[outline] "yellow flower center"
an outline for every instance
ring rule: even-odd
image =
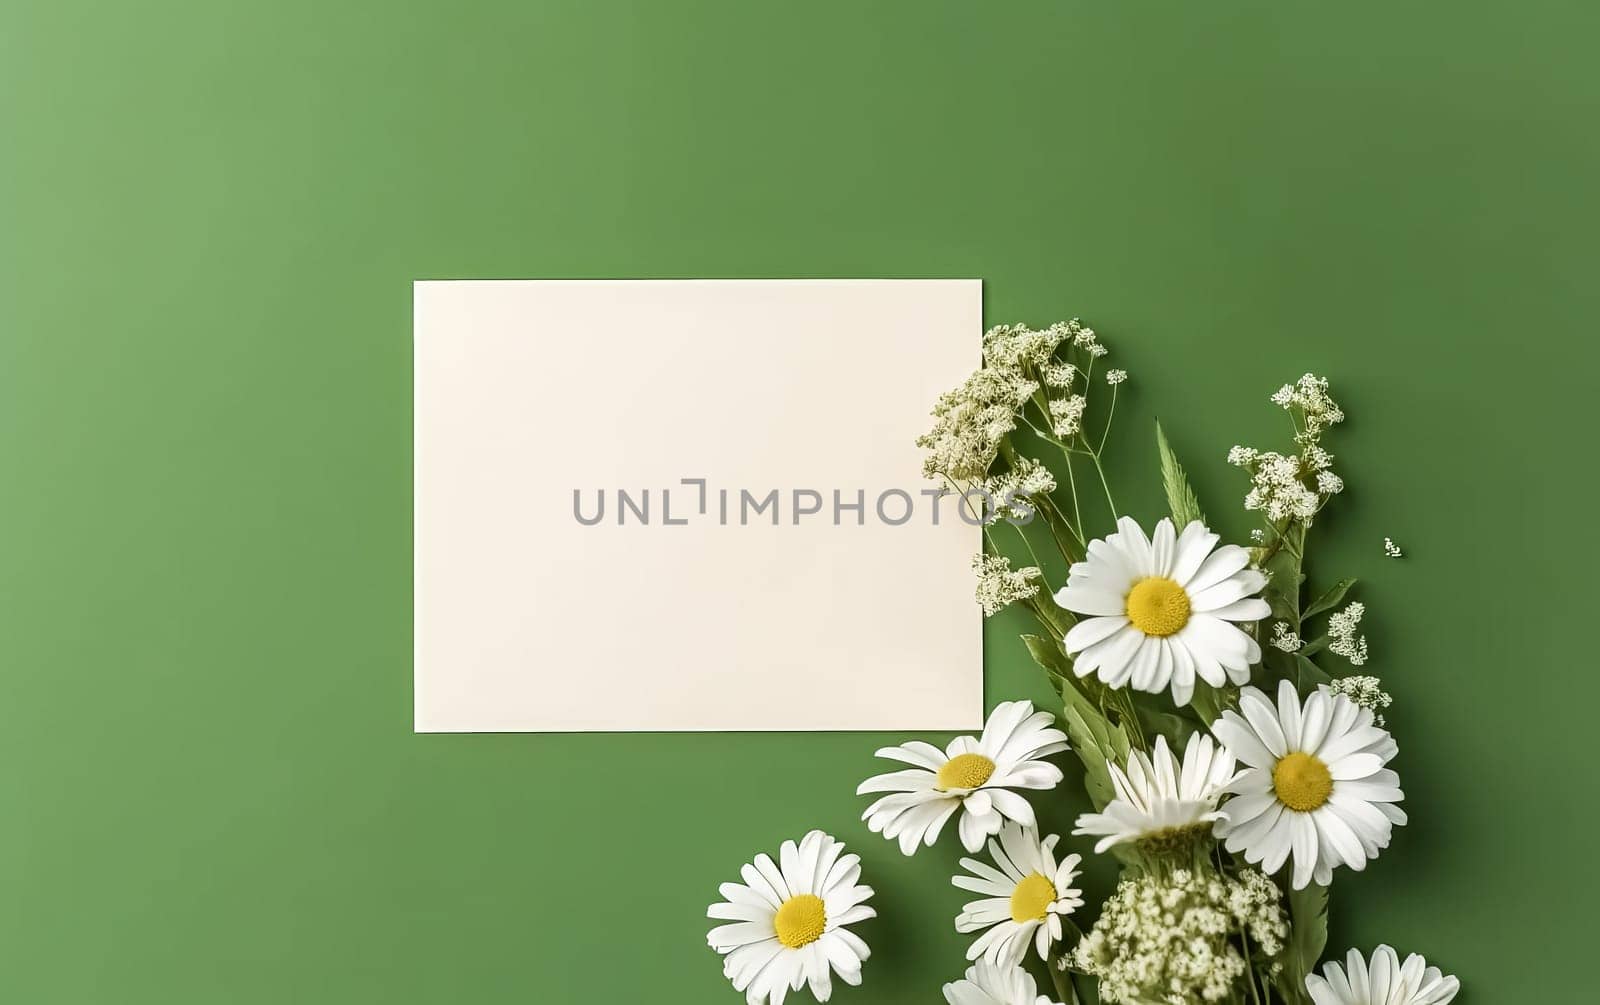
[[[1278,799],[1290,809],[1301,812],[1311,812],[1326,803],[1333,789],[1333,781],[1327,765],[1313,755],[1302,752],[1293,752],[1278,761],[1273,772],[1273,784]]]
[[[1126,612],[1130,622],[1147,636],[1164,637],[1175,634],[1187,624],[1191,613],[1190,599],[1182,587],[1167,577],[1147,577],[1134,585],[1126,598]]]
[[[825,933],[826,915],[824,901],[813,894],[800,894],[789,898],[779,908],[774,918],[774,925],[777,937],[784,946],[793,949],[798,949],[816,941]]]
[[[937,771],[936,782],[938,788],[943,790],[976,788],[987,782],[994,772],[996,765],[991,759],[976,753],[964,753],[950,759]]]
[[[1053,882],[1042,874],[1035,872],[1027,876],[1018,883],[1010,899],[1010,908],[1013,921],[1020,923],[1028,921],[1041,921],[1046,918],[1049,906],[1056,900],[1056,890]]]

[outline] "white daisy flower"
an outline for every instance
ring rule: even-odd
[[[1125,770],[1113,762],[1107,764],[1117,796],[1101,812],[1079,815],[1073,835],[1103,835],[1094,850],[1097,854],[1124,842],[1139,842],[1141,847],[1158,853],[1187,847],[1195,836],[1211,831],[1211,824],[1225,816],[1216,809],[1219,798],[1236,776],[1234,756],[1214,745],[1211,737],[1197,733],[1190,735],[1181,764],[1171,752],[1164,736],[1157,735],[1153,756],[1133,750]]]
[[[943,991],[948,1005],[1058,1005],[1043,995],[1038,995],[1034,978],[1019,966],[1003,967],[980,961],[966,971],[965,979],[943,985]]]
[[[871,804],[863,814],[871,831],[899,841],[902,852],[910,856],[921,842],[931,847],[949,818],[960,809],[958,829],[963,846],[974,854],[982,848],[985,838],[997,834],[1006,818],[1032,827],[1036,820],[1030,804],[1012,789],[1049,790],[1063,780],[1062,770],[1040,758],[1069,749],[1066,734],[1052,726],[1054,716],[1023,700],[999,704],[990,715],[980,738],[961,736],[953,739],[944,751],[920,740],[875,751],[877,756],[910,764],[911,768],[874,776],[860,784],[856,794],[890,793]]]
[[[1234,623],[1256,621],[1269,615],[1269,605],[1257,596],[1267,583],[1264,573],[1249,567],[1249,551],[1233,544],[1215,548],[1219,537],[1194,520],[1177,535],[1170,519],[1162,519],[1149,539],[1133,519],[1122,517],[1116,534],[1089,543],[1085,560],[1070,567],[1068,584],[1054,595],[1057,605],[1086,616],[1068,632],[1063,643],[1080,677],[1095,673],[1109,686],[1158,693],[1170,687],[1179,706],[1191,701],[1196,675],[1213,686],[1247,683],[1250,665],[1262,659],[1259,644]]]
[[[875,911],[863,903],[873,895],[872,888],[860,884],[859,856],[841,854],[845,846],[820,830],[810,831],[799,843],[784,841],[777,865],[764,853],[740,869],[745,883],[723,883],[719,889],[726,901],[710,905],[707,916],[732,922],[712,929],[706,938],[713,949],[725,955],[724,972],[736,990],[745,992],[749,1005],[781,1005],[788,992],[808,984],[816,1001],[827,1001],[831,993],[831,974],[835,973],[851,986],[861,984],[861,964],[870,954],[867,945],[845,926],[875,916]]]
[[[1460,986],[1456,977],[1443,975],[1437,967],[1429,967],[1422,956],[1411,953],[1401,965],[1395,951],[1387,945],[1380,945],[1373,954],[1370,966],[1354,948],[1347,955],[1345,968],[1334,962],[1324,966],[1324,976],[1313,974],[1306,977],[1306,987],[1316,1005],[1445,1005],[1456,997]]]
[[[954,924],[960,934],[988,929],[974,941],[967,953],[968,960],[979,959],[1006,967],[1021,964],[1031,940],[1041,960],[1048,960],[1050,944],[1062,940],[1062,919],[1084,903],[1080,890],[1070,885],[1079,874],[1080,855],[1072,854],[1057,862],[1053,850],[1059,838],[1053,834],[1041,841],[1035,829],[1008,822],[1000,831],[998,840],[988,841],[989,854],[998,868],[971,858],[961,858],[961,865],[972,874],[954,876],[953,885],[985,896],[966,904]]]
[[[1324,687],[1307,698],[1303,707],[1292,684],[1281,681],[1276,710],[1261,690],[1245,687],[1240,700],[1242,714],[1228,710],[1210,729],[1233,755],[1247,766],[1227,789],[1237,794],[1221,807],[1226,818],[1216,824],[1216,833],[1230,851],[1244,850],[1246,859],[1273,874],[1293,855],[1293,888],[1302,889],[1311,881],[1327,886],[1334,867],[1344,864],[1359,871],[1389,843],[1393,826],[1406,823],[1406,813],[1394,804],[1404,799],[1397,774],[1384,766],[1398,751],[1391,734],[1373,724],[1373,712]]]

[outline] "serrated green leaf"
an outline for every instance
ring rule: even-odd
[[[1332,610],[1340,604],[1349,590],[1357,584],[1358,580],[1354,578],[1347,578],[1339,581],[1327,590],[1304,610],[1301,616],[1302,620],[1307,620],[1321,613]]]
[[[1197,520],[1205,524],[1204,515],[1182,467],[1170,446],[1158,421],[1155,427],[1163,481],[1169,507],[1176,527],[1180,530],[1190,522]]]

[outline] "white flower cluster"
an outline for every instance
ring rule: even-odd
[[[928,452],[924,460],[924,476],[931,478],[942,475],[954,481],[964,482],[983,478],[997,455],[1001,441],[1015,428],[1017,411],[1038,390],[1038,384],[1018,371],[989,367],[976,370],[959,388],[940,395],[933,412],[935,423],[933,429],[917,439],[916,444]]]
[[[1111,369],[1106,372],[1105,377],[1107,384],[1114,386],[1125,382],[1128,377],[1127,371],[1122,369]]]
[[[1333,693],[1345,695],[1358,705],[1375,712],[1374,723],[1381,728],[1385,725],[1385,717],[1381,714],[1381,710],[1390,707],[1393,700],[1391,695],[1381,689],[1381,679],[1373,676],[1351,676],[1333,680],[1328,686]]]
[[[1296,440],[1304,445],[1315,444],[1326,427],[1342,422],[1346,415],[1328,393],[1328,380],[1307,372],[1294,385],[1286,384],[1271,396],[1272,402],[1287,410],[1299,410],[1303,416],[1304,425]]]
[[[1384,553],[1386,557],[1395,558],[1402,557],[1402,550],[1388,537],[1384,537]]]
[[[1035,509],[1027,497],[1047,495],[1058,487],[1055,477],[1041,462],[1028,458],[1019,458],[1016,466],[1002,473],[985,478],[978,487],[987,498],[986,512],[981,516],[985,523],[993,523],[1002,518],[1024,523],[1031,520]]]
[[[1036,566],[1011,570],[1008,557],[979,554],[974,556],[972,567],[978,578],[975,596],[985,616],[992,615],[1013,602],[1032,597],[1039,591],[1043,573]]]
[[[1176,1005],[1227,1000],[1233,995],[1237,982],[1246,972],[1248,961],[1229,937],[1243,927],[1254,948],[1270,957],[1280,954],[1289,931],[1276,885],[1262,873],[1252,869],[1241,872],[1238,878],[1179,869],[1166,878],[1152,873],[1122,880],[1093,927],[1073,951],[1072,965],[1099,978],[1100,1001],[1111,1003],[1166,1003]]]
[[[1048,414],[1051,434],[1065,439],[1081,432],[1087,403],[1083,393],[1074,393],[1074,384],[1086,373],[1077,365],[1057,356],[1074,350],[1094,359],[1107,353],[1092,330],[1075,319],[1037,330],[1023,325],[1003,325],[990,329],[983,337],[983,366],[956,389],[940,396],[933,411],[934,427],[915,442],[926,451],[924,477],[942,477],[959,484],[974,483],[984,478],[999,452],[1001,443],[1016,428],[1024,409],[1031,401]],[[1106,376],[1113,385],[1126,379],[1126,371],[1115,370]]]
[[[1229,451],[1228,462],[1247,470],[1251,476],[1251,487],[1244,502],[1245,510],[1265,512],[1269,520],[1280,521],[1289,517],[1308,519],[1316,513],[1321,503],[1321,496],[1306,485],[1302,475],[1301,457],[1237,446]]]
[[[1082,417],[1087,404],[1086,398],[1081,395],[1072,395],[1065,398],[1050,399],[1049,406],[1053,432],[1057,437],[1068,438],[1079,432],[1082,427]]]
[[[1364,604],[1354,601],[1343,610],[1330,615],[1328,623],[1328,634],[1330,638],[1329,651],[1344,657],[1354,666],[1360,666],[1366,663],[1368,658],[1368,644],[1365,636],[1357,636],[1359,624],[1364,614]]]
[[[1329,426],[1343,420],[1345,414],[1327,393],[1327,380],[1307,373],[1296,384],[1284,386],[1272,396],[1272,401],[1287,409],[1298,410],[1303,418],[1296,422],[1296,441],[1301,449],[1299,454],[1289,455],[1242,446],[1234,446],[1228,451],[1227,463],[1247,470],[1251,477],[1251,487],[1245,499],[1245,510],[1264,512],[1269,520],[1276,522],[1291,518],[1308,520],[1315,515],[1327,498],[1344,491],[1343,479],[1332,471],[1333,456],[1319,444],[1321,433]]]
[[[1289,654],[1297,651],[1305,644],[1298,634],[1291,630],[1287,622],[1278,621],[1274,624],[1271,645]]]

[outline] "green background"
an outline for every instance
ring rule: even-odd
[[[1367,632],[1388,689],[1412,822],[1367,873],[1338,878],[1332,949],[1387,940],[1460,974],[1470,1003],[1589,1000],[1595,887],[1592,408],[1595,365],[1596,8],[1590,2],[816,2],[105,2],[6,0],[0,25],[0,640],[0,1000],[13,1003],[738,1002],[704,943],[704,907],[751,854],[821,825],[862,852],[881,918],[860,927],[875,951],[862,990],[838,990],[837,1002],[928,1003],[962,968],[952,839],[910,861],[861,826],[853,788],[888,735],[412,735],[410,721],[410,281],[420,277],[982,276],[990,322],[1084,316],[1133,374],[1113,442],[1122,502],[1144,520],[1160,514],[1149,422],[1160,413],[1216,521],[1242,535],[1242,478],[1221,460],[1232,443],[1274,444],[1284,425],[1265,395],[1309,368],[1328,374],[1352,418],[1330,442],[1347,479],[1314,574],[1369,577]],[[988,699],[1048,694],[1003,615],[988,634]],[[1065,827],[1078,805],[1058,799],[1046,819]],[[1384,534],[1408,551],[1399,563],[1380,557]]]

